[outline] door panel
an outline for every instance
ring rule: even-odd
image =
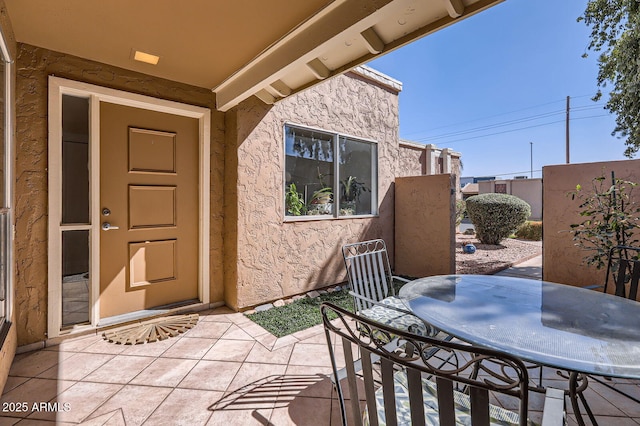
[[[129,185],[129,224],[131,229],[148,228],[171,227],[177,226],[176,217],[177,207],[176,203],[177,195],[176,197],[177,186],[141,186]]]
[[[163,241],[148,241],[137,243],[129,243],[129,276],[131,287],[137,287],[156,283],[164,281],[173,281],[177,279],[176,267],[177,263],[176,255],[177,253],[176,240],[167,240]]]
[[[100,193],[103,225],[107,223],[113,228],[100,231],[100,318],[108,317],[198,298],[198,211],[199,136],[197,119],[156,112],[102,102],[100,106]]]
[[[176,173],[176,164],[175,160],[176,150],[176,134],[171,132],[162,132],[145,129],[135,128],[129,128],[129,170],[135,172],[168,173]]]

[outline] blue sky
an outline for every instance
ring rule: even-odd
[[[368,65],[402,82],[403,90],[400,95],[400,138],[451,148],[462,153],[463,176],[497,176],[508,178],[518,175],[530,175],[532,146],[534,177],[540,177],[542,166],[565,163],[565,115],[566,97],[571,96],[570,147],[570,162],[575,163],[624,159],[624,142],[610,134],[615,124],[614,117],[603,108],[605,96],[597,103],[590,99],[597,91],[597,53],[590,52],[589,58],[581,58],[589,43],[589,28],[582,22],[575,22],[586,6],[587,0],[507,0],[500,4],[375,60]]]

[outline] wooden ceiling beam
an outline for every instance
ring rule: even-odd
[[[226,111],[267,85],[275,78],[279,79],[296,68],[305,65],[314,73],[318,73],[319,78],[326,78],[334,74],[332,70],[327,73],[327,67],[318,59],[330,42],[343,35],[352,28],[362,25],[362,31],[374,23],[363,24],[382,9],[397,0],[337,0],[331,2],[321,11],[307,21],[301,24],[280,40],[267,49],[222,83],[213,89],[216,94],[216,103],[219,110]]]
[[[325,79],[330,76],[331,72],[324,64],[320,59],[316,58],[306,64],[308,68],[309,68],[316,78],[321,80]]]
[[[255,93],[255,96],[259,98],[260,100],[266,104],[271,105],[275,103],[276,99],[270,92],[265,89],[262,89]]]
[[[385,45],[383,41],[372,26],[364,31],[360,33],[360,34],[364,40],[367,47],[371,54],[377,54],[381,53],[384,49]]]
[[[270,85],[271,87],[279,96],[284,97],[288,96],[292,93],[292,89],[288,86],[282,81],[281,80],[277,80]]]
[[[453,19],[457,18],[463,15],[465,10],[465,7],[462,0],[443,0],[448,13]]]

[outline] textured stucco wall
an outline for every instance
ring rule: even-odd
[[[418,144],[412,143],[404,143],[401,141],[399,145],[398,160],[398,167],[396,177],[405,177],[427,175],[429,167],[427,163],[430,152],[433,156],[433,151],[429,149],[425,145],[415,146]],[[450,170],[446,173],[451,173],[455,181],[456,195],[456,199],[461,199],[462,195],[460,186],[461,160],[458,152],[450,156]],[[431,158],[430,160],[437,163],[438,158]]]
[[[451,174],[439,174],[410,177],[396,178],[395,189],[396,206],[395,217],[395,273],[415,277],[421,277],[442,274],[455,274],[455,241],[454,194],[453,187],[455,180]]]
[[[592,178],[599,176],[605,176],[609,180],[613,170],[617,178],[640,183],[640,160],[627,160],[623,161],[547,166],[543,168],[543,280],[581,286],[604,283],[605,271],[586,266],[582,260],[587,253],[576,247],[569,232],[571,224],[579,223],[585,220],[579,214],[579,199],[572,200],[567,194],[575,189],[577,184],[581,185],[584,190],[592,193]],[[633,196],[635,201],[640,203],[640,191],[635,190]]]
[[[397,177],[416,176],[424,175],[426,172],[426,152],[424,148],[419,148],[408,145],[400,144],[398,156],[398,166]]]
[[[229,214],[237,213],[237,226],[234,243],[227,240],[225,265],[237,272],[237,296],[235,300],[229,295],[236,284],[229,274],[226,281],[227,304],[239,309],[341,282],[345,280],[344,268],[340,248],[347,243],[372,238],[385,238],[393,255],[393,184],[398,158],[398,98],[396,93],[346,75],[334,78],[310,89],[285,99],[270,107],[261,104],[255,99],[248,100],[231,112],[235,117],[227,117],[227,127],[234,121],[237,130],[227,130],[228,158],[227,192],[233,184],[237,193],[234,206],[226,206]],[[379,217],[320,220],[299,222],[284,222],[283,170],[285,162],[283,126],[287,122],[313,127],[378,141],[378,171]],[[232,161],[238,161],[237,175],[230,166]],[[235,253],[228,249],[230,244],[237,244]]]
[[[17,270],[16,283],[16,309],[18,332],[18,344],[23,345],[45,339],[47,320],[47,147],[47,120],[48,76],[52,74],[61,77],[111,88],[210,108],[214,111],[214,97],[210,91],[141,74],[19,43],[17,60],[16,165],[16,246],[15,257]],[[222,239],[223,223],[224,126],[224,114],[212,112],[211,123],[211,235],[210,265],[211,301],[218,301],[223,299]]]
[[[454,185],[456,193],[456,199],[462,199],[462,196],[460,180],[461,175],[462,165],[461,158],[457,156],[452,156],[451,161],[451,173],[453,177],[454,181]]]

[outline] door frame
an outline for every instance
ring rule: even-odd
[[[209,267],[210,157],[210,109],[151,97],[52,76],[49,76],[49,91],[48,106],[49,112],[48,171],[49,181],[48,290],[48,338],[96,328],[100,326],[100,300],[99,296],[100,256],[100,102],[104,102],[198,119],[199,125],[199,232],[198,250],[199,254],[198,291],[200,303],[210,304]],[[90,224],[62,225],[62,95],[71,95],[89,99],[89,184]],[[89,280],[89,318],[90,324],[62,330],[62,231],[88,230],[90,239]]]

